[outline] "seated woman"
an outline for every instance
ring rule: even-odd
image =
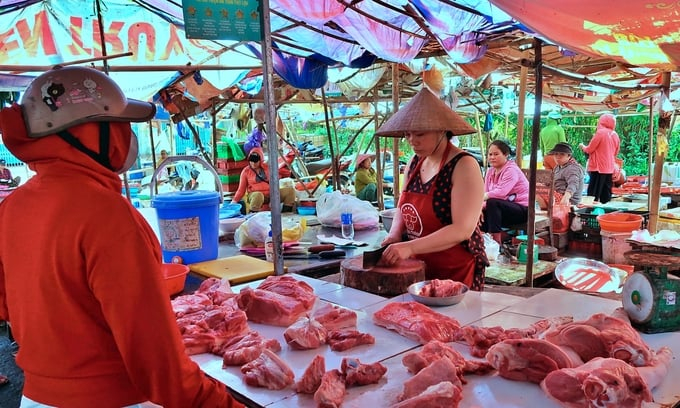
[[[482,230],[490,233],[497,242],[501,243],[501,234],[502,228],[526,222],[528,217],[528,207],[529,185],[527,178],[514,161],[508,159],[511,150],[508,144],[500,140],[494,140],[488,148],[488,161],[490,165],[486,173],[485,182],[484,207],[482,211]]]
[[[355,172],[355,193],[358,199],[372,202],[377,201],[377,175],[375,169],[372,168],[372,160],[375,155],[369,154],[360,154],[357,158],[357,164]]]
[[[239,186],[232,200],[232,203],[239,203],[247,192],[248,208],[250,212],[256,212],[269,209],[270,197],[269,174],[269,169],[266,163],[264,163],[264,155],[261,148],[255,147],[250,152],[248,156],[249,165],[242,170],[240,177]],[[284,187],[279,189],[281,202],[283,203],[282,212],[292,212],[296,197],[294,188],[290,187]]]
[[[582,192],[584,188],[584,176],[585,172],[583,168],[573,157],[573,151],[571,147],[568,143],[561,142],[556,144],[549,153],[555,159],[556,165],[554,169],[554,180],[555,204],[568,205],[576,205],[580,204]]]

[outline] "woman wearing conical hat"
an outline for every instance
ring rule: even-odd
[[[394,115],[375,133],[379,136],[405,137],[415,152],[407,167],[404,184],[395,216],[389,234],[381,244],[388,246],[381,259],[388,264],[396,264],[399,260],[413,257],[426,262],[426,279],[451,279],[462,282],[475,290],[483,290],[485,268],[488,264],[484,248],[483,237],[478,225],[484,196],[484,184],[479,165],[475,158],[449,142],[453,136],[474,133],[474,129],[428,89],[424,88],[404,107]]]

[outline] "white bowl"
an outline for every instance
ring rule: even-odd
[[[421,288],[430,282],[430,280],[426,280],[424,281],[418,282],[411,284],[408,288],[408,292],[417,302],[430,306],[445,306],[454,305],[462,301],[469,289],[465,284],[463,291],[459,295],[444,297],[431,297],[419,295]]]
[[[220,219],[219,224],[220,234],[224,235],[229,233],[233,234],[238,227],[245,221],[245,217],[236,217],[230,218]]]

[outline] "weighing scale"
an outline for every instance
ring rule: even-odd
[[[668,279],[668,270],[680,270],[680,252],[674,249],[649,245],[641,245],[631,242],[634,249],[623,254],[631,264],[644,269],[630,275],[624,284],[622,292],[622,301],[624,309],[627,313],[633,326],[645,333],[660,333],[680,330],[680,300],[678,296],[680,292],[680,279]]]

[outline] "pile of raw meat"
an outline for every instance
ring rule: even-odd
[[[379,363],[363,364],[357,359],[345,357],[340,368],[326,371],[324,357],[319,354],[311,363],[300,380],[296,384],[292,369],[276,354],[283,348],[277,339],[266,339],[258,332],[249,328],[248,321],[285,327],[284,338],[288,346],[294,350],[314,349],[328,344],[333,351],[344,351],[364,344],[374,344],[375,340],[372,335],[357,331],[357,312],[327,303],[317,304],[317,298],[311,286],[290,276],[270,276],[255,288],[245,287],[237,294],[232,291],[228,283],[215,279],[206,279],[195,293],[175,298],[172,302],[178,325],[188,354],[212,353],[223,357],[223,366],[239,366],[246,384],[273,389],[282,389],[294,385],[296,390],[301,393],[313,394],[319,406],[328,407],[340,406],[344,397],[346,387],[376,383],[385,374],[386,368]]]
[[[405,354],[403,363],[409,372],[415,374],[405,385],[395,407],[456,407],[462,398],[464,379],[462,374],[485,374],[493,372],[509,380],[537,383],[547,395],[565,407],[641,407],[643,402],[652,402],[651,390],[662,382],[667,373],[673,356],[669,348],[651,349],[631,325],[621,308],[612,315],[599,313],[581,321],[575,321],[570,317],[558,317],[539,321],[526,328],[516,328],[461,326],[453,319],[414,302],[391,302],[373,315],[374,323],[425,344],[421,351]],[[484,358],[478,361],[466,360],[455,350],[445,343],[455,341],[467,343],[473,356]]]
[[[425,297],[446,297],[461,295],[467,288],[465,284],[461,282],[448,279],[433,279],[421,287],[418,294]]]

